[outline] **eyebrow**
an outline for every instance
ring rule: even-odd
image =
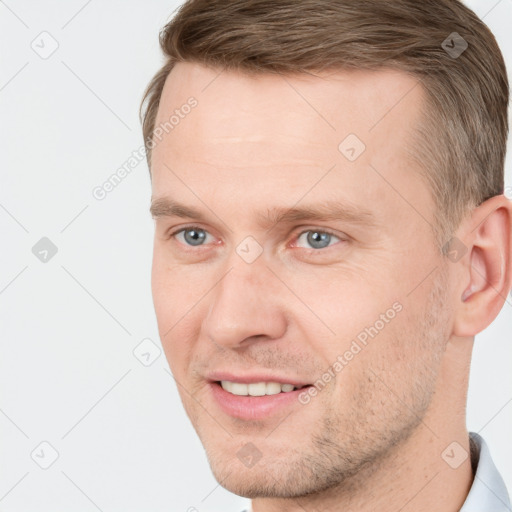
[[[344,221],[369,227],[377,224],[375,216],[371,211],[338,201],[323,201],[322,203],[297,207],[276,207],[268,208],[266,214],[258,213],[257,218],[261,226],[265,228],[278,224],[284,224],[307,220],[316,221]],[[202,212],[192,207],[180,203],[168,197],[155,198],[151,203],[150,212],[153,218],[166,217],[173,217],[188,218],[203,222],[207,220],[207,216]]]

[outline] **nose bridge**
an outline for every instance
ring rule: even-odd
[[[255,336],[265,336],[271,338],[277,338],[281,336],[286,328],[285,315],[280,311],[277,299],[276,283],[271,272],[267,269],[265,260],[261,256],[249,264],[236,254],[229,261],[230,267],[211,292],[210,305],[203,326],[206,335],[219,345],[230,346],[234,347],[248,338]]]

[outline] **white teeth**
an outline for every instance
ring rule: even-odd
[[[242,396],[255,396],[274,395],[283,392],[289,392],[296,389],[292,384],[282,384],[275,382],[263,382],[246,384],[228,381],[221,381],[221,385],[223,389],[235,395]]]
[[[266,390],[265,394],[270,395],[272,395],[280,393],[282,389],[282,386],[290,386],[286,384],[284,385],[274,382],[273,382],[266,383],[266,387],[265,385]],[[293,390],[293,386],[291,386],[292,388]]]
[[[265,382],[262,382],[258,383],[251,383],[247,385],[248,390],[248,394],[251,396],[262,396],[266,394],[266,386]]]
[[[231,388],[230,392],[233,394],[238,395],[247,395],[248,393],[248,387],[246,384],[233,382],[231,384]]]
[[[232,392],[232,382],[228,381],[221,381],[221,387],[225,390],[229,392]]]

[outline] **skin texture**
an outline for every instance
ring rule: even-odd
[[[474,209],[455,234],[468,250],[455,263],[441,255],[433,240],[434,202],[406,150],[425,93],[412,77],[397,71],[335,71],[324,75],[254,76],[208,68],[194,63],[178,63],[167,79],[156,121],[157,127],[193,95],[199,104],[154,146],[152,161],[152,200],[171,198],[204,213],[203,220],[156,214],[152,280],[153,298],[162,343],[186,412],[203,444],[214,475],[227,490],[252,498],[254,512],[308,510],[398,511],[460,510],[473,479],[469,457],[454,470],[440,455],[455,440],[463,453],[470,449],[464,414],[473,336],[487,326],[500,311],[511,284],[511,205],[504,196],[496,196]],[[238,375],[267,371],[312,384],[350,348],[353,340],[397,302],[402,308],[306,405],[298,402],[260,420],[244,420],[226,415],[214,401],[205,374],[222,369]],[[263,226],[260,219],[270,208],[318,205],[330,201],[349,205],[362,218],[363,209],[374,216],[371,225],[354,219],[308,220]],[[352,132],[367,146],[357,159],[350,162],[337,147]],[[261,245],[262,254],[249,265],[235,249],[249,235]],[[190,225],[206,231],[206,239],[200,247],[188,244],[183,232],[169,236]],[[262,456],[252,468],[244,465],[236,453],[251,442]],[[307,234],[325,229],[333,234],[322,249],[312,246]]]

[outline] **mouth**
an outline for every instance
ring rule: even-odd
[[[232,418],[247,420],[263,420],[282,413],[290,411],[301,406],[299,395],[313,385],[305,384],[273,381],[241,382],[234,380],[217,380],[209,382],[213,401],[222,412]]]

